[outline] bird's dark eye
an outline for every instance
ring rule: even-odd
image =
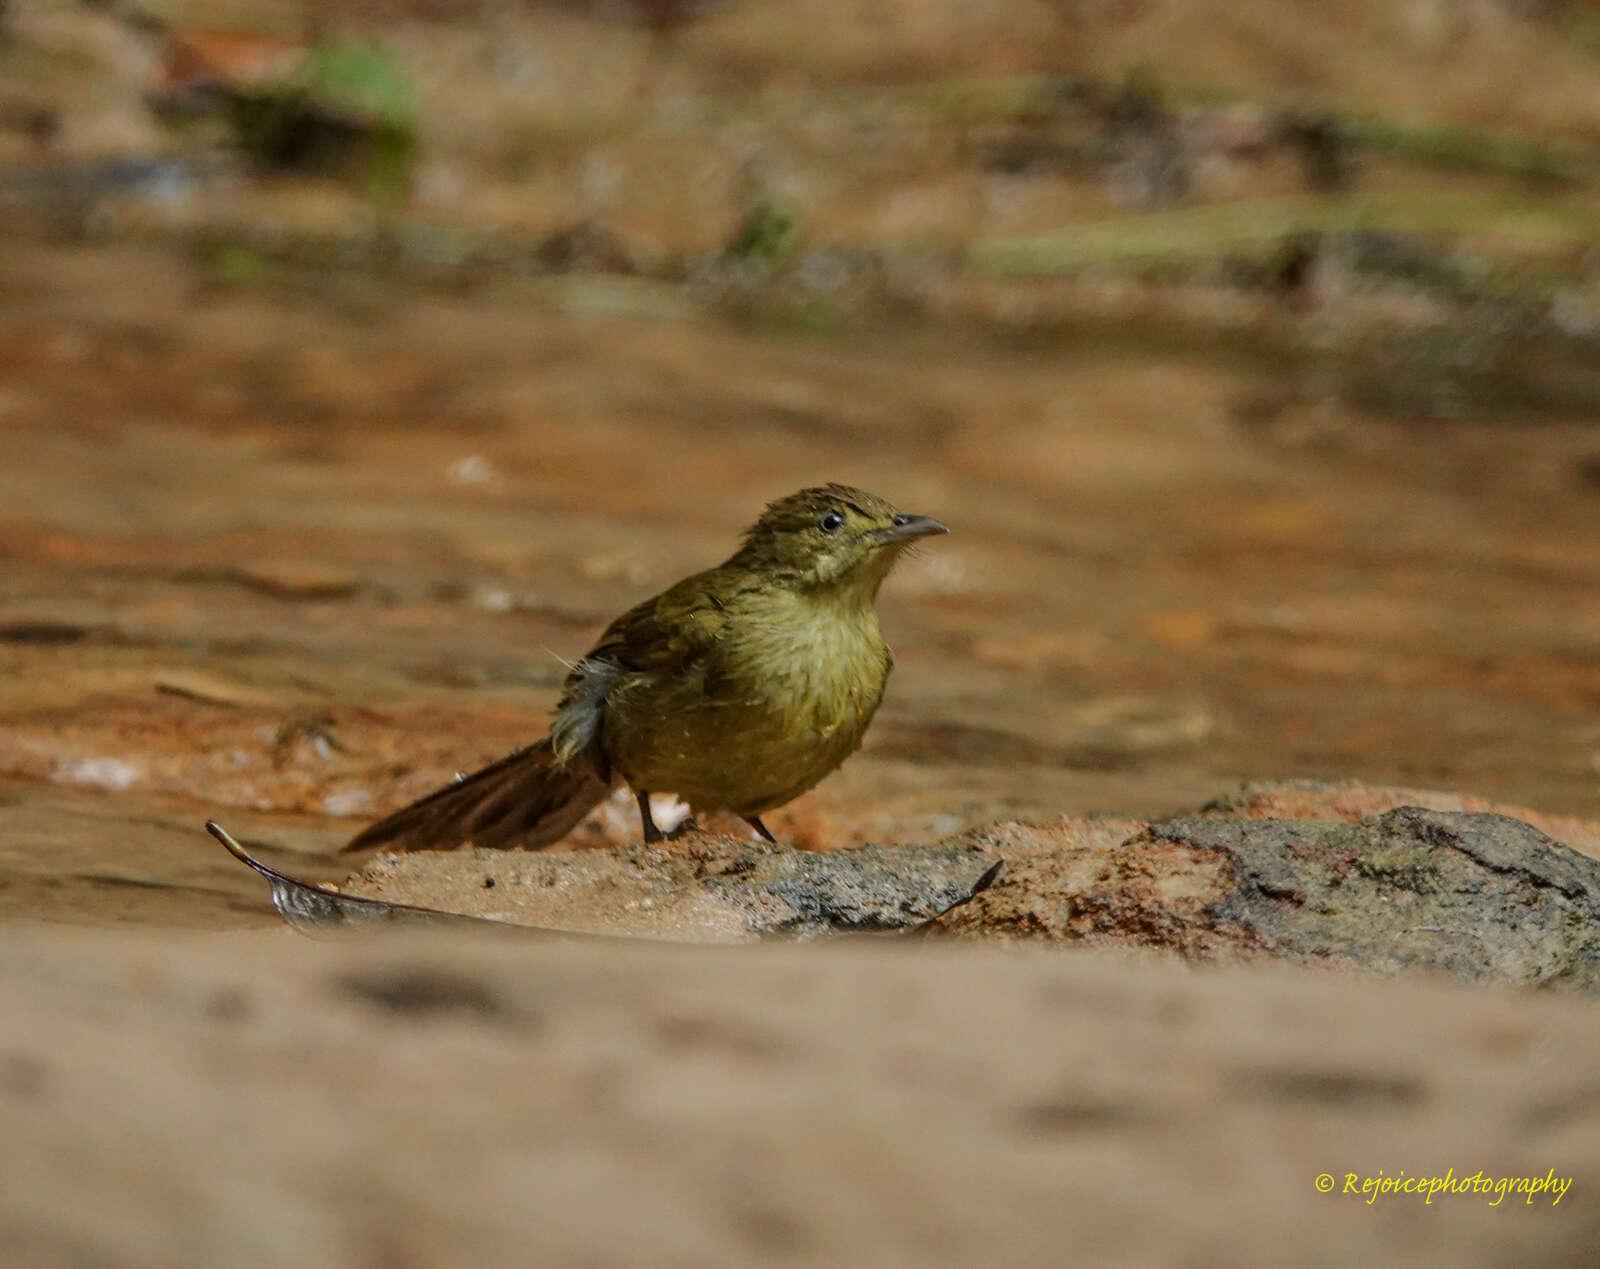
[[[831,534],[839,530],[844,524],[844,516],[837,511],[830,510],[822,515],[817,525],[825,534]]]

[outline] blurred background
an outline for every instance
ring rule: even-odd
[[[721,557],[767,500],[826,479],[864,485],[955,529],[898,571],[882,605],[900,666],[863,754],[773,824],[801,845],[927,840],[1002,816],[1178,811],[1247,779],[1331,777],[1472,791],[1553,811],[1594,815],[1600,789],[1600,7],[1591,0],[1351,0],[1307,8],[1156,0],[922,0],[260,3],[3,0],[0,30],[0,773],[56,852],[0,900],[61,913],[234,923],[232,864],[199,838],[187,857],[121,842],[124,873],[166,886],[56,885],[65,869],[101,876],[105,825],[132,812],[187,827],[210,813],[320,854],[376,815],[540,733],[565,667],[614,613]],[[621,806],[596,815],[579,840],[619,840],[633,831]]]
[[[805,0],[0,0],[0,1020],[0,1254],[6,1266],[881,1265],[1593,1264],[1600,1169],[1593,1002],[1581,995],[1212,961],[1185,921],[1217,870],[1156,849],[1073,854],[1139,828],[1054,817],[1187,812],[1247,781],[1319,779],[1456,791],[1570,817],[1568,839],[1592,843],[1600,807],[1600,3],[1595,0]],[[932,939],[739,949],[458,941],[329,947],[283,930],[260,883],[200,830],[212,816],[295,876],[343,881],[339,845],[369,820],[540,734],[569,661],[622,609],[727,555],[766,501],[829,479],[861,485],[953,527],[896,570],[879,605],[899,666],[861,753],[767,823],[801,847],[928,842],[996,820],[1052,821],[984,839],[1016,863],[1029,836],[1059,846],[1059,887],[1030,893],[1045,864],[1002,874],[1029,946]],[[1319,1194],[1312,1177],[1546,1176],[1578,1177],[1567,1203]],[[1147,957],[1087,940],[1101,884],[1158,899],[1123,918]],[[575,832],[578,845],[632,842],[638,821],[624,796]],[[1586,949],[1582,913],[1556,932]]]

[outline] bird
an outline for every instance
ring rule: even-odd
[[[834,483],[800,490],[768,505],[726,562],[686,578],[616,618],[568,674],[547,736],[402,808],[354,836],[344,851],[449,849],[468,843],[481,847],[538,849],[561,839],[620,782],[637,800],[644,843],[664,839],[651,814],[650,793],[673,793],[696,814],[731,811],[769,843],[778,843],[760,817],[811,789],[857,749],[880,702],[894,662],[874,608],[880,585],[908,546],[950,529],[932,517],[901,513],[886,499],[847,485]]]

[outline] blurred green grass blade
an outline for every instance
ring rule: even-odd
[[[1600,242],[1600,221],[1591,209],[1539,199],[1446,194],[1433,192],[1257,199],[1134,214],[1075,224],[1049,233],[987,241],[974,248],[973,259],[984,270],[1007,276],[1050,276],[1093,267],[1159,263],[1201,263],[1233,254],[1272,247],[1291,235],[1361,230],[1479,236],[1546,244]]]

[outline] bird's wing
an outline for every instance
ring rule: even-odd
[[[552,725],[551,736],[558,762],[569,763],[580,753],[588,755],[599,771],[610,773],[600,739],[607,702],[615,689],[642,678],[707,681],[715,678],[715,649],[726,628],[726,606],[718,596],[716,570],[691,577],[618,617],[568,676]]]
[[[727,588],[720,585],[716,569],[689,578],[624,613],[609,626],[585,660],[611,663],[626,672],[643,673],[666,670],[676,673],[690,673],[714,651],[728,629],[727,602],[719,594]]]

